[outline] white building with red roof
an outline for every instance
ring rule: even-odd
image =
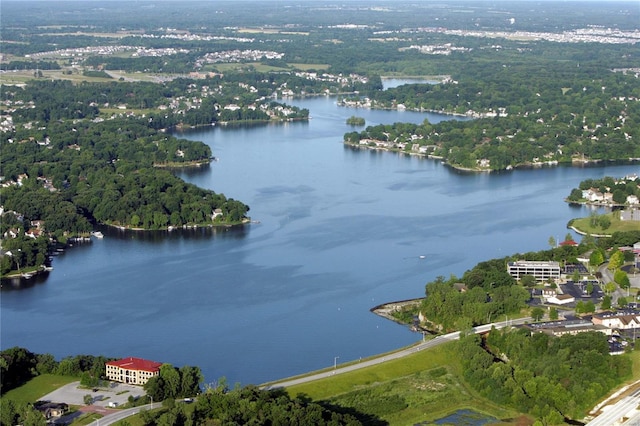
[[[109,380],[124,383],[136,385],[144,385],[151,377],[159,375],[159,371],[162,363],[133,357],[129,357],[114,361],[108,361],[106,364],[106,375]]]

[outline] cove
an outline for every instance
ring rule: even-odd
[[[80,354],[141,357],[177,365],[201,366],[208,383],[225,376],[229,383],[261,383],[330,366],[368,356],[412,344],[422,337],[369,312],[369,308],[386,302],[424,296],[424,285],[438,276],[460,275],[482,260],[547,248],[549,237],[563,238],[569,219],[589,213],[586,208],[569,206],[562,200],[582,179],[638,173],[638,166],[611,165],[589,168],[560,167],[487,174],[461,174],[434,160],[394,153],[353,149],[342,145],[343,134],[352,130],[345,120],[352,115],[365,117],[367,125],[405,121],[441,120],[453,118],[407,111],[353,110],[337,106],[333,98],[323,97],[286,101],[310,110],[311,120],[274,125],[218,126],[179,134],[209,144],[218,160],[208,166],[177,172],[185,180],[247,203],[254,223],[243,227],[183,232],[125,233],[101,228],[106,238],[73,248],[56,257],[49,276],[34,278],[20,289],[5,284],[0,294],[2,349],[18,345],[37,353],[52,353],[56,358]]]

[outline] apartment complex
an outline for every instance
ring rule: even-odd
[[[159,375],[160,367],[163,363],[133,357],[129,357],[114,361],[110,361],[106,363],[106,375],[109,380],[124,383],[138,385],[144,385],[151,377]]]

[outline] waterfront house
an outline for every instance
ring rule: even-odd
[[[159,371],[162,363],[133,357],[129,357],[115,361],[110,361],[106,363],[106,375],[109,380],[124,383],[138,385],[144,385],[151,377],[159,375]]]

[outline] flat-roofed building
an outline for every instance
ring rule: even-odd
[[[543,281],[552,280],[556,282],[559,281],[561,274],[561,270],[559,262],[551,261],[544,262],[542,261],[528,261],[520,260],[522,261],[508,262],[508,273],[518,281],[525,275],[533,276],[538,281]]]
[[[159,371],[162,363],[133,357],[129,357],[114,361],[110,361],[106,363],[106,375],[109,380],[124,383],[138,385],[144,385],[151,377],[159,375]]]

